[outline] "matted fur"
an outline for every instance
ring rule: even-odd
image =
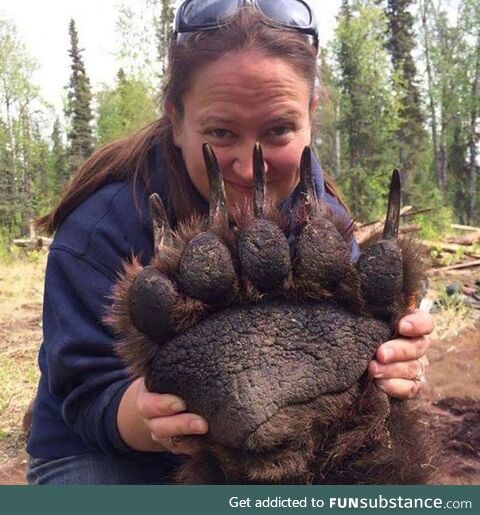
[[[285,214],[280,212],[271,200],[267,200],[265,204],[265,212],[263,218],[271,221],[278,226],[287,238],[289,234],[289,225],[288,220]],[[237,208],[232,218],[238,231],[241,231],[246,228],[251,221],[255,219],[254,208],[251,203],[245,202],[242,206]]]
[[[420,294],[422,283],[429,265],[428,260],[428,250],[424,247],[411,235],[404,235],[395,240],[396,245],[399,247],[402,257],[403,274],[402,293],[396,300],[392,308],[393,315],[391,319],[391,323],[392,327],[396,327],[400,318],[418,306],[420,301]],[[381,232],[378,232],[361,245],[362,253],[367,252],[369,247],[380,241],[382,237]],[[368,307],[361,298],[360,303],[365,307],[368,313]],[[358,289],[360,296],[362,292]],[[350,299],[355,298],[351,295]]]
[[[155,354],[156,348],[151,340],[137,329],[131,320],[128,296],[131,287],[136,277],[143,269],[143,268],[138,258],[133,257],[131,262],[125,262],[123,272],[121,273],[113,291],[112,298],[113,301],[109,312],[103,321],[114,330],[119,339],[116,351],[120,357],[124,360],[130,373],[135,376],[142,376],[146,375],[150,364]]]
[[[365,377],[360,385],[355,385],[345,392],[322,397],[304,405],[296,405],[284,410],[268,423],[269,437],[274,440],[285,434],[290,435],[289,439],[276,446],[272,452],[253,448],[244,451],[227,449],[208,441],[208,437],[184,437],[185,441],[195,443],[198,450],[187,464],[178,471],[175,481],[188,484],[213,484],[228,483],[269,484],[420,484],[435,481],[435,450],[426,442],[418,442],[424,437],[416,407],[406,408],[400,401],[389,401],[386,395]],[[200,447],[199,439],[204,441]]]
[[[392,401],[366,376],[343,393],[328,394],[306,403],[283,408],[256,430],[243,449],[227,448],[211,440],[208,435],[182,437],[197,451],[186,465],[179,470],[176,480],[183,483],[290,483],[294,484],[317,483],[392,483],[415,484],[427,482],[432,476],[433,469],[431,448],[423,444],[417,414],[403,404]],[[239,290],[229,302],[235,304],[263,303],[278,298],[296,301],[308,300],[336,302],[359,314],[374,316],[362,294],[359,271],[352,262],[339,285],[330,290],[294,277],[293,273],[274,291],[262,293],[245,277],[241,277],[236,239],[254,218],[251,206],[240,211],[236,218],[237,226],[213,230],[229,250],[238,276]],[[173,242],[152,259],[152,266],[171,280],[179,294],[170,315],[173,328],[178,333],[183,333],[213,312],[221,310],[223,306],[214,305],[186,296],[176,278],[184,250],[197,234],[208,230],[208,219],[196,217],[177,228],[173,235]],[[122,337],[119,352],[134,374],[146,375],[160,342],[154,342],[141,334],[131,323],[128,305],[129,290],[142,268],[138,260],[134,259],[125,270],[115,290],[113,310],[108,320]],[[423,251],[412,238],[402,238],[396,241],[402,257],[404,277],[402,288],[392,308],[393,315],[390,320],[393,329],[416,300],[425,268]],[[291,235],[292,228],[274,206],[268,204],[265,217],[277,225],[287,238]],[[300,205],[295,214],[297,224],[293,232],[293,237],[312,219],[308,207]],[[346,241],[351,227],[334,218],[332,222]],[[324,216],[331,218],[333,213],[327,209]]]

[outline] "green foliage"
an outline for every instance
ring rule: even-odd
[[[68,135],[69,148],[68,148],[70,169],[74,171],[92,154],[94,147],[93,130],[92,125],[93,115],[91,107],[92,95],[90,81],[86,72],[82,54],[83,50],[79,47],[79,39],[74,20],[72,19],[69,26],[70,44],[69,54],[71,59],[71,73],[65,112],[70,124]]]
[[[436,285],[434,298],[436,306],[440,307],[442,311],[442,316],[436,318],[435,329],[435,334],[436,338],[443,339],[458,333],[459,329],[471,325],[476,321],[472,315],[472,311],[470,307],[466,305],[461,294],[455,293],[452,296],[447,293],[446,285],[442,282],[440,285]]]
[[[339,129],[341,133],[342,156],[341,163],[342,172],[338,178],[343,190],[346,194],[351,208],[355,216],[362,221],[367,220],[380,209],[379,190],[388,183],[388,179],[396,159],[395,135],[399,125],[397,101],[391,86],[392,68],[388,54],[385,48],[385,36],[387,29],[386,16],[381,8],[365,0],[357,0],[352,2],[344,1],[341,10],[334,45],[334,51],[338,64],[338,82],[341,93]]]
[[[118,15],[116,22],[116,30],[119,41],[119,51],[117,52],[118,64],[126,73],[130,77],[135,77],[149,82],[158,88],[158,79],[162,78],[166,70],[168,41],[171,33],[174,16],[174,0],[123,0],[117,9]]]
[[[364,222],[376,220],[384,215],[387,201],[386,194],[392,169],[397,166],[403,175],[404,203],[418,209],[432,207],[437,209],[418,218],[423,228],[422,237],[437,240],[453,221],[475,225],[480,199],[477,183],[479,138],[480,86],[480,0],[456,0],[457,15],[447,0],[342,0],[335,40],[328,48],[321,49],[319,57],[324,88],[321,92],[314,142],[326,172],[336,179],[356,218]],[[29,220],[51,210],[74,169],[91,153],[96,143],[103,144],[138,130],[158,117],[160,107],[155,98],[160,78],[165,68],[167,40],[172,27],[174,1],[170,0],[122,0],[118,13],[117,31],[120,49],[117,57],[120,70],[115,84],[95,92],[96,107],[95,120],[92,111],[92,93],[75,24],[69,24],[71,73],[66,104],[66,126],[48,112],[32,79],[36,64],[30,57],[11,22],[0,17],[0,259],[11,259],[10,240],[27,232]],[[414,24],[415,14],[425,14],[425,21]]]
[[[135,2],[124,0],[118,5],[117,12],[117,17],[115,26],[118,39],[118,50],[116,54],[117,61],[120,67],[125,70],[126,74],[130,76],[140,77],[147,81],[153,82],[160,72],[160,66],[156,61],[155,28],[153,22],[153,14],[151,10],[147,8],[148,2],[135,0]]]
[[[388,34],[387,47],[390,53],[394,71],[392,81],[397,99],[397,112],[399,121],[396,135],[397,161],[402,179],[403,199],[404,203],[410,203],[411,191],[422,155],[428,147],[427,133],[425,127],[418,84],[417,70],[413,55],[415,49],[414,28],[414,19],[411,13],[412,0],[387,0],[386,13],[388,21]]]
[[[168,41],[172,30],[172,26],[174,18],[174,8],[172,0],[147,0],[147,3],[152,5],[156,14],[154,16],[154,20],[157,48],[157,58],[161,68],[161,76],[163,76],[166,70]]]
[[[477,185],[478,165],[478,125],[480,110],[480,33],[478,29],[480,25],[480,9],[479,0],[457,0],[457,13],[449,1],[443,0],[436,2],[429,0],[419,0],[422,16],[423,47],[428,73],[428,90],[430,122],[434,155],[434,166],[438,185],[448,201],[454,206],[458,217],[464,223],[476,223],[479,197]]]
[[[98,113],[97,122],[97,137],[99,144],[104,144],[138,130],[158,118],[159,114],[155,104],[154,95],[151,85],[144,80],[136,78],[127,78],[121,69],[117,77],[117,83],[114,88],[105,88],[97,94]]]
[[[334,68],[332,62],[332,56],[329,48],[321,48],[319,54],[319,64],[321,72],[321,82],[319,90],[319,104],[314,121],[314,136],[315,146],[318,153],[324,170],[330,175],[337,179],[341,174],[340,149],[339,114],[341,97],[341,93],[338,87]]]
[[[453,210],[448,207],[440,207],[431,212],[416,216],[415,219],[415,223],[418,223],[421,227],[420,237],[427,240],[431,240],[435,241],[440,239],[451,231],[450,227],[453,222],[454,224],[454,217]]]
[[[0,226],[0,265],[11,265],[21,260],[31,263],[40,263],[44,260],[45,254],[45,250],[32,250],[14,245],[13,240],[19,236],[19,231],[8,227]]]
[[[43,158],[47,144],[41,136],[39,127],[42,122],[42,110],[44,106],[37,87],[32,81],[32,76],[37,66],[28,54],[24,44],[20,39],[13,23],[0,17],[0,226],[19,232],[27,231],[29,221],[34,215],[34,197],[33,193],[36,184],[40,184],[45,170]]]
[[[67,151],[64,144],[62,130],[58,116],[54,123],[51,137],[52,145],[49,157],[49,165],[48,188],[51,193],[51,201],[58,196],[64,184],[68,181],[69,177],[68,158]]]
[[[15,235],[15,231],[10,228],[11,227],[0,226],[0,264],[9,264],[14,262],[18,258],[19,254],[19,249],[11,244]]]

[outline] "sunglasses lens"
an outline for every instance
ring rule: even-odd
[[[296,0],[295,1],[289,0],[257,0],[257,5],[265,16],[284,25],[301,28],[309,28],[312,23],[312,16],[309,8],[303,2]]]
[[[191,27],[214,26],[231,16],[238,10],[242,2],[239,0],[193,0],[185,5],[183,13],[183,21],[185,25]]]

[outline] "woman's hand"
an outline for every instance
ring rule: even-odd
[[[168,394],[160,394],[148,392],[142,379],[137,392],[137,408],[144,422],[150,433],[152,440],[160,444],[167,450],[176,454],[191,454],[192,450],[186,445],[176,441],[176,436],[196,434],[205,434],[208,430],[208,425],[206,421],[199,416],[186,412],[186,406],[183,400],[176,396]]]
[[[146,452],[160,452],[169,451],[176,454],[191,454],[194,450],[174,438],[181,435],[205,434],[208,430],[208,425],[206,421],[197,415],[187,413],[184,401],[178,397],[173,395],[152,393],[147,391],[143,378],[138,378],[126,390],[120,403],[117,417],[117,421],[120,434],[125,443],[133,449]]]
[[[400,335],[404,336],[385,342],[378,348],[374,359],[369,363],[369,374],[376,379],[377,385],[390,396],[400,399],[408,399],[417,396],[421,383],[420,378],[429,364],[426,353],[431,343],[427,336],[432,332],[434,326],[432,316],[418,309],[400,320],[398,329]]]

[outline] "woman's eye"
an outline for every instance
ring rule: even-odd
[[[274,137],[280,137],[285,136],[294,130],[293,129],[292,127],[284,126],[279,126],[281,127],[276,127],[270,130],[269,134]]]
[[[229,138],[233,136],[232,132],[226,129],[213,129],[208,131],[209,134],[216,138],[222,139]]]

